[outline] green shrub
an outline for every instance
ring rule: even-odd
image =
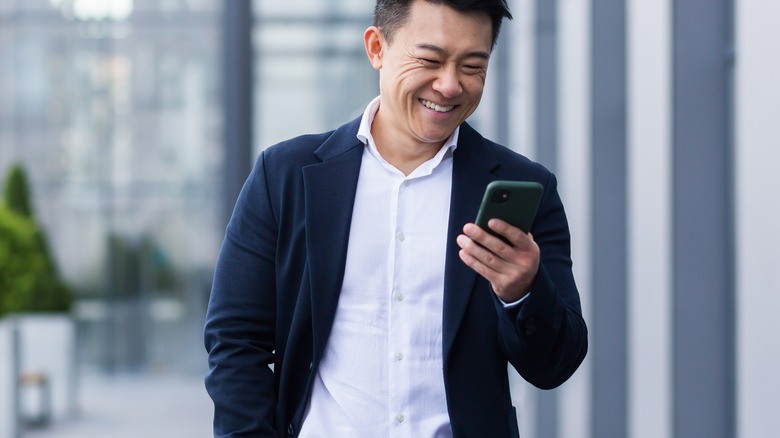
[[[54,262],[49,253],[44,234],[33,218],[26,177],[19,166],[15,166],[10,173],[5,185],[5,205],[0,205],[0,316],[12,312],[57,312],[69,310],[72,302],[72,293],[60,278]]]
[[[6,207],[15,212],[26,217],[32,217],[33,213],[30,200],[30,193],[26,175],[21,165],[15,164],[10,170],[5,185],[4,196]]]
[[[45,274],[45,260],[37,245],[35,226],[31,220],[15,213],[0,205],[0,315],[17,310],[22,307],[27,298],[33,296],[38,282],[38,278]]]

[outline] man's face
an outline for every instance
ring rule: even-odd
[[[405,145],[442,144],[466,118],[471,115],[479,104],[483,91],[492,43],[492,27],[489,17],[482,13],[464,14],[444,5],[433,4],[423,0],[416,0],[411,4],[408,22],[396,30],[392,37],[392,44],[388,45],[381,35],[376,36],[382,49],[374,57],[368,49],[372,65],[380,71],[380,91],[382,99],[377,119],[381,130],[387,130]]]

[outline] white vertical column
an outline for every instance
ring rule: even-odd
[[[628,388],[628,431],[631,438],[671,437],[672,382],[671,371],[672,358],[671,277],[671,125],[671,9],[669,0],[628,0],[627,5],[628,119],[628,295]]]
[[[503,25],[513,29],[505,35],[511,38],[509,42],[511,56],[508,61],[509,73],[507,78],[509,98],[509,141],[507,146],[516,151],[533,159],[536,147],[533,141],[535,137],[534,128],[533,100],[534,92],[534,0],[517,0],[511,4],[514,19]],[[513,401],[517,411],[520,436],[532,438],[537,436],[536,420],[537,416],[536,390],[519,376],[510,365],[510,384]]]
[[[533,72],[534,40],[534,0],[517,0],[512,5],[512,21],[503,23],[505,27],[513,29],[505,35],[512,37],[509,42],[511,56],[506,64],[509,68],[507,83],[509,98],[509,142],[506,146],[528,157],[533,158],[535,149],[533,142],[534,135],[533,92],[534,77]],[[512,402],[517,410],[518,424],[521,437],[536,437],[536,400],[534,388],[528,383],[510,366],[509,371],[509,380],[512,393]]]
[[[778,316],[780,312],[780,278],[777,273],[780,262],[780,173],[777,168],[780,161],[780,90],[777,83],[780,73],[780,46],[778,42],[778,24],[780,20],[780,1],[741,0],[736,2],[736,87],[735,92],[736,120],[735,147],[737,288],[737,436],[741,438],[780,436],[780,423],[777,419],[777,396],[780,392],[780,376],[776,368],[780,353]]]
[[[534,70],[534,25],[535,9],[533,0],[518,0],[511,3],[514,20],[510,22],[505,22],[504,26],[512,26],[511,57],[508,63],[510,71],[508,80],[509,86],[509,102],[510,118],[509,147],[516,151],[533,159],[535,154],[535,146],[533,142],[535,135],[534,129],[535,117],[533,112],[534,106],[533,96],[535,79]]]
[[[558,10],[559,92],[559,136],[558,167],[559,190],[567,212],[572,239],[572,255],[575,276],[581,297],[584,319],[591,325],[591,239],[591,170],[590,93],[590,34],[590,0],[559,0]],[[559,407],[559,436],[569,438],[588,438],[591,431],[592,397],[591,392],[592,362],[590,354],[572,378],[560,388]]]

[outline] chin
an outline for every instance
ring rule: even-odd
[[[448,139],[461,123],[453,124],[454,125],[429,127],[429,129],[420,129],[415,132],[419,133],[418,138],[428,142],[435,142],[444,141]]]
[[[452,132],[448,133],[450,134],[439,135],[435,135],[423,136],[420,137],[423,142],[431,144],[443,143],[449,139],[449,138],[452,134]]]

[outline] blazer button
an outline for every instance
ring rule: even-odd
[[[295,429],[292,423],[289,424],[287,429],[288,435],[293,436],[294,436],[295,432]]]
[[[528,336],[532,335],[537,331],[537,327],[536,322],[534,317],[529,317],[531,318],[526,319],[524,323],[525,333]]]

